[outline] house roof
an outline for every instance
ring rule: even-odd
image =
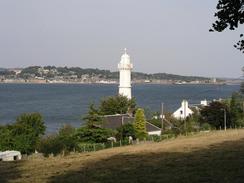
[[[146,128],[147,132],[160,131],[161,131],[161,128],[158,127],[148,122],[146,124]]]
[[[104,121],[103,126],[102,124],[103,128],[105,128],[116,129],[120,127],[124,124],[132,123],[134,119],[135,118],[131,117],[127,114],[121,114],[123,115],[117,114],[119,115],[107,115],[103,117]]]
[[[132,117],[127,114],[121,114],[123,115],[117,114],[119,115],[107,115],[103,117],[104,121],[103,125],[102,126],[103,128],[107,128],[114,129],[114,130],[120,127],[125,124],[132,123],[133,123],[134,119],[134,117]],[[146,131],[149,132],[157,131],[161,130],[160,128],[148,122],[146,122]]]

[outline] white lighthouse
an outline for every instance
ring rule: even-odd
[[[130,57],[127,53],[126,51],[127,51],[125,47],[125,53],[121,56],[121,60],[119,64],[118,63],[118,68],[120,72],[120,79],[119,90],[119,94],[125,96],[129,99],[133,98],[132,97],[131,90],[131,72],[133,68],[133,66],[131,62],[130,61]]]

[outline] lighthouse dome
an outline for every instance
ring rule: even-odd
[[[121,56],[121,60],[120,63],[123,64],[130,64],[130,57],[127,53],[125,48],[125,53]]]

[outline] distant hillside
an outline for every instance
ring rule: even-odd
[[[139,79],[143,79],[154,80],[152,79],[161,80],[172,80],[177,81],[175,80],[191,81],[200,80],[198,81],[209,80],[210,78],[194,76],[184,76],[172,74],[164,73],[147,74],[139,72],[133,72],[132,74],[132,78]]]
[[[78,78],[81,78],[85,76],[88,77],[96,77],[102,79],[107,79],[118,80],[119,78],[119,72],[112,72],[109,70],[94,69],[90,68],[85,69],[77,67],[69,67],[71,68],[65,67],[46,66],[44,67],[37,66],[34,66],[30,67],[24,68],[20,74],[20,77],[36,76],[39,77],[52,78],[56,76],[74,76]],[[135,80],[165,80],[182,81],[186,81],[188,82],[197,80],[201,81],[205,81],[210,80],[210,78],[194,76],[184,76],[171,74],[163,73],[148,74],[140,72],[132,72],[132,79]]]

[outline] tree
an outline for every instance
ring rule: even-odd
[[[44,135],[46,127],[45,127],[42,116],[38,113],[31,113],[29,114],[23,114],[19,116],[14,124],[0,127],[0,151],[3,150],[17,150],[28,154],[34,152],[40,139],[42,135]]]
[[[94,104],[91,104],[89,107],[89,109],[87,114],[83,119],[85,120],[86,124],[87,127],[89,128],[93,128],[95,126],[100,126],[102,124],[102,120],[101,115],[99,110],[97,109],[96,108]]]
[[[136,136],[136,132],[133,124],[131,123],[127,123],[129,124],[125,124],[121,126],[121,127],[117,129],[118,133],[117,135],[118,139],[124,139],[129,137],[130,135],[134,140]]]
[[[136,137],[140,139],[142,139],[146,137],[147,136],[146,127],[146,120],[144,114],[144,110],[140,108],[139,107],[136,111],[134,122],[134,126],[136,134]]]
[[[78,142],[76,138],[75,139],[75,135],[76,129],[69,125],[65,125],[61,128],[60,128],[58,133],[46,136],[40,140],[40,141],[38,144],[38,151],[44,154],[44,156],[47,156],[52,153],[52,154],[56,155],[62,153],[68,153],[76,148]]]
[[[44,156],[48,156],[50,154],[56,155],[60,154],[63,150],[64,146],[63,147],[63,143],[58,136],[58,134],[51,134],[53,135],[49,135],[41,139],[38,145],[38,151],[44,154]]]
[[[244,94],[244,80],[243,80],[240,86],[240,92],[243,96]],[[243,78],[244,76],[244,66],[242,69],[243,73]]]
[[[230,101],[230,105],[231,125],[234,126],[243,126],[244,124],[243,106],[243,101],[244,103],[243,96],[236,92],[234,93],[233,93]]]
[[[16,118],[16,122],[13,127],[11,131],[12,135],[14,139],[15,149],[20,151],[24,153],[28,153],[34,152],[35,149],[40,139],[41,135],[44,135],[46,127],[45,126],[42,116],[38,113],[25,113]]]
[[[90,104],[89,109],[87,114],[83,119],[85,120],[86,124],[87,127],[91,128],[95,126],[96,127],[101,126],[103,122],[103,120],[102,116],[107,115],[120,114],[124,114],[128,113],[133,114],[135,110],[136,104],[135,99],[131,99],[131,100],[124,96],[119,95],[117,96],[113,96],[102,99],[98,108],[96,108],[94,104]]]
[[[234,30],[238,28],[240,24],[243,24],[244,22],[244,0],[219,0],[218,4],[217,5],[217,11],[214,16],[218,18],[217,19],[214,24],[213,22],[212,28],[214,29],[210,29],[210,31],[214,31],[221,32],[228,28],[231,30]],[[244,40],[240,40],[236,45],[233,46],[236,47],[236,48],[244,53]],[[241,34],[240,37],[243,37],[243,34]]]
[[[64,125],[63,127],[59,129],[58,136],[58,137],[62,143],[63,145],[63,150],[66,152],[72,151],[76,146],[77,145],[76,142],[77,144],[75,137],[75,132],[76,132],[75,128],[74,128],[70,125]]]
[[[209,106],[205,106],[200,112],[201,116],[201,120],[199,121],[203,124],[204,123],[209,123],[211,126],[216,128],[217,130],[219,127],[224,128],[224,109],[226,112],[227,126],[230,126],[231,124],[230,117],[230,113],[227,105],[221,102],[215,101],[210,103]]]
[[[25,113],[16,118],[16,125],[19,125],[23,127],[24,128],[28,128],[32,130],[34,134],[32,134],[36,137],[39,137],[40,135],[44,135],[46,128],[42,117],[41,114],[37,113]]]
[[[240,86],[240,90],[241,94],[243,94],[244,96],[244,82],[242,82]]]
[[[125,96],[119,95],[117,96],[108,97],[102,100],[99,108],[102,115],[123,114],[130,113],[134,113],[136,105],[135,99],[129,99]]]
[[[82,127],[76,130],[75,136],[78,142],[95,143],[103,143],[108,141],[107,139],[110,137],[114,136],[114,131],[110,129],[98,128],[92,128]]]
[[[12,126],[11,125],[8,125],[4,126],[0,126],[0,151],[5,151],[11,149],[13,149],[14,145],[13,143],[14,143],[11,131]]]

